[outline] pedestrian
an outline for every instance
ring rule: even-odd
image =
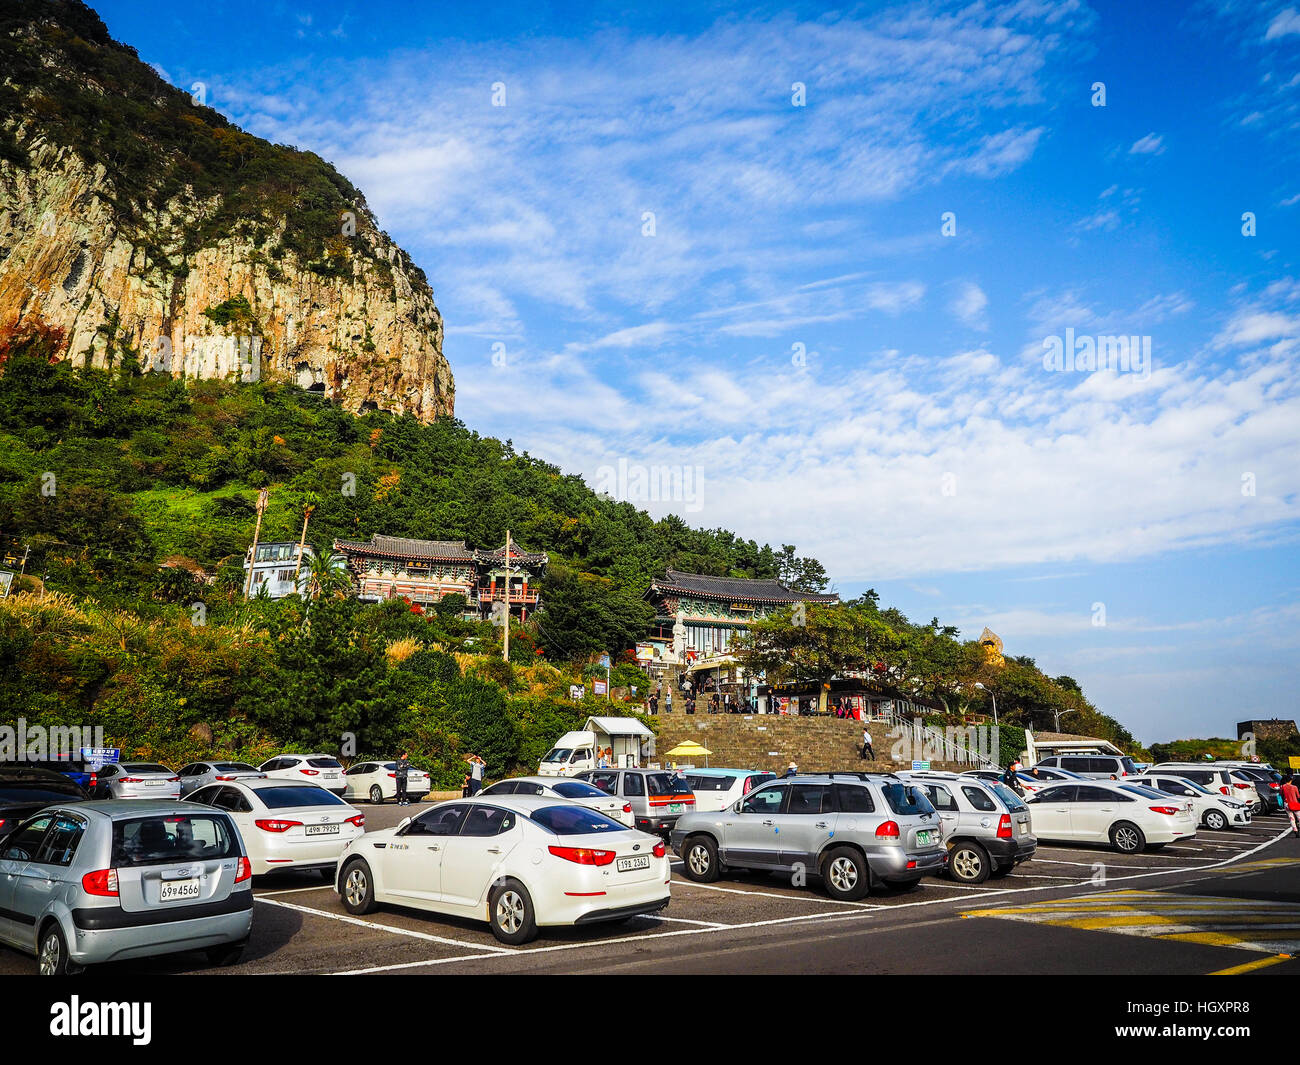
[[[672,711],[672,691],[670,687],[665,694],[665,712],[670,714]]]
[[[796,776],[798,772],[797,764],[791,760],[784,775],[785,778],[790,778]]]
[[[464,798],[469,796],[470,792],[470,778],[468,774],[464,774],[462,781],[462,797]]]
[[[409,754],[408,750],[403,750],[394,766],[394,774],[396,786],[396,799],[399,806],[410,805],[407,793],[408,775],[410,767]]]
[[[1281,790],[1290,825],[1295,836],[1300,837],[1300,789],[1296,786],[1294,775],[1287,775],[1284,780]]]
[[[686,713],[689,715],[694,715],[696,711],[696,702],[693,696],[688,695],[686,702]]]
[[[1023,797],[1024,791],[1019,781],[1016,767],[1020,765],[1019,760],[1014,760],[1005,770],[1002,777],[1002,783],[1011,789],[1019,795]]]
[[[863,760],[875,760],[874,750],[869,731],[864,727],[862,735],[862,747],[860,757]]]
[[[658,715],[658,707],[659,697],[657,692],[652,694],[649,700],[649,707],[651,715]]]
[[[466,760],[470,765],[469,796],[473,797],[482,789],[485,762],[479,755],[471,753]]]

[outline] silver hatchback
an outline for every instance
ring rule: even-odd
[[[0,846],[0,941],[38,958],[41,975],[57,975],[79,971],[84,965],[202,949],[214,965],[237,962],[252,927],[251,868],[238,830],[224,812],[188,804],[132,800],[49,806],[19,826]]]
[[[1015,792],[1002,783],[953,773],[918,772],[898,774],[924,790],[939,816],[943,826],[944,841],[949,850],[948,873],[955,880],[970,884],[982,883],[990,876],[1004,876],[1018,864],[1032,857],[1036,850],[1036,840],[1028,807]]]
[[[820,876],[829,895],[840,900],[862,899],[875,884],[915,885],[923,875],[941,873],[947,857],[940,820],[922,790],[890,774],[832,773],[783,778],[756,789],[722,812],[682,814],[671,830],[671,846],[683,860],[685,876],[698,882],[713,882],[728,868],[779,871],[790,874],[798,886],[809,875]]]

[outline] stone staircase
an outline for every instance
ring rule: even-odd
[[[833,771],[885,772],[911,768],[911,762],[891,759],[891,750],[898,742],[899,734],[889,722],[875,721],[867,723],[877,760],[868,762],[860,758],[862,722],[828,716],[803,717],[780,715],[684,715],[675,704],[673,714],[659,713],[655,760],[665,764],[667,752],[681,742],[692,740],[710,750],[708,765],[729,768],[762,769],[782,773],[793,760],[802,772]],[[931,769],[961,771],[973,768],[973,764],[931,759]],[[703,758],[692,761],[703,767]]]

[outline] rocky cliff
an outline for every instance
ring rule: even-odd
[[[425,276],[377,226],[360,193],[319,157],[252,137],[161,80],[129,47],[115,43],[95,13],[74,0],[2,0],[0,15],[0,328],[34,315],[65,330],[70,360],[102,366],[134,358],[144,370],[189,376],[292,381],[357,412],[373,409],[412,413],[426,421],[454,411],[454,382],[442,352],[443,324]]]

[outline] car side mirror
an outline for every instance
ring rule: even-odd
[[[738,800],[732,807],[733,812],[737,813],[741,812],[743,800]]]
[[[412,817],[406,817],[400,821],[397,827],[398,833],[404,834],[408,827],[412,821]]]

